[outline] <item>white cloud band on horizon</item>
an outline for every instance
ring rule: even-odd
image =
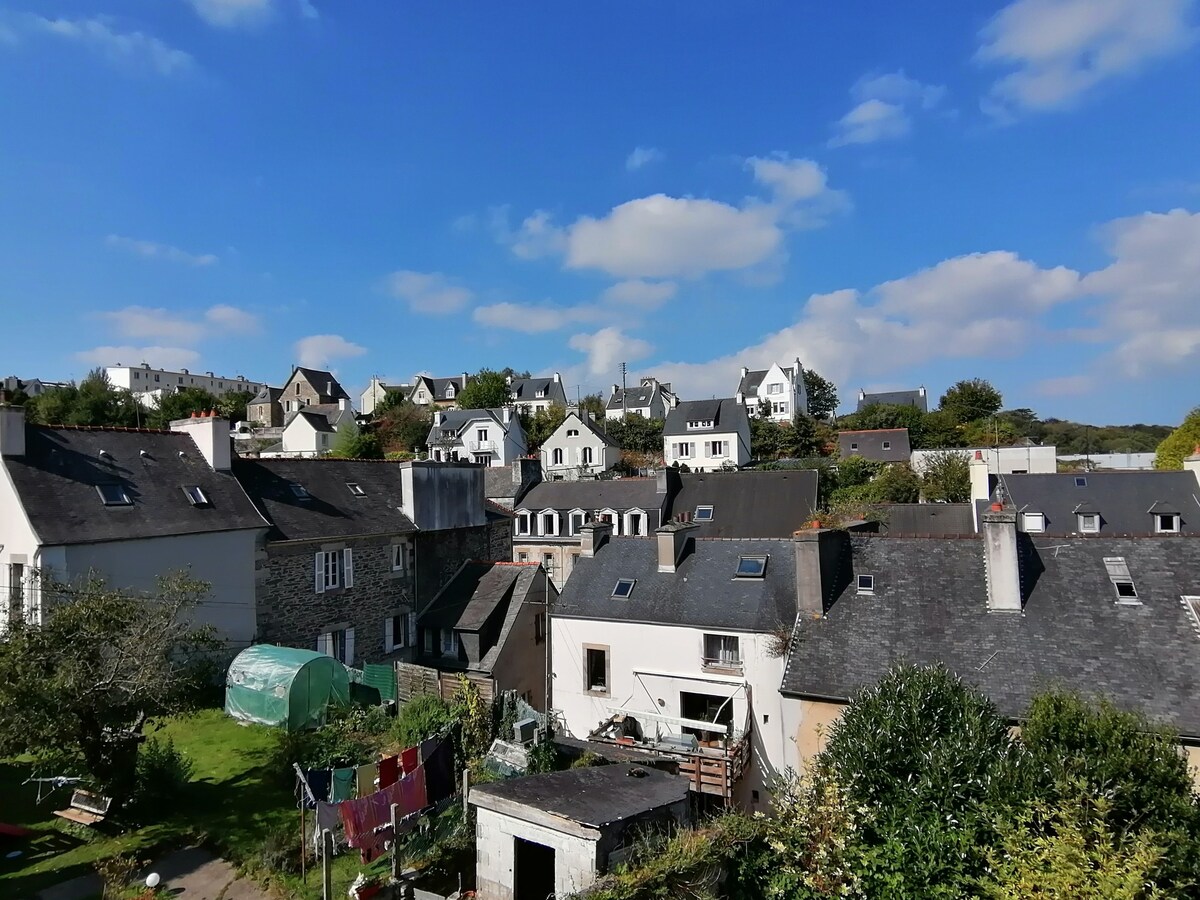
[[[474,293],[466,288],[452,283],[446,276],[438,272],[423,273],[411,270],[398,270],[385,277],[385,290],[396,298],[404,300],[414,312],[432,315],[447,315],[460,311],[472,301]]]
[[[51,37],[86,48],[102,56],[111,64],[129,69],[148,69],[160,75],[168,76],[191,70],[195,65],[195,59],[186,52],[173,47],[158,38],[140,31],[119,31],[108,17],[76,18],[48,17],[31,13],[13,13],[0,10],[0,32],[4,37],[4,43],[17,45],[24,37]]]

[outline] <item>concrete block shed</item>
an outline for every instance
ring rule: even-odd
[[[542,900],[549,896],[566,896],[586,889],[612,866],[624,860],[637,840],[648,833],[689,825],[688,779],[632,764],[615,764],[532,776],[472,787],[468,799],[476,808],[476,887],[479,900]]]

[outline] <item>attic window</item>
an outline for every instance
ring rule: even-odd
[[[852,442],[850,446],[851,451],[856,451],[859,449],[858,444],[857,442]]]
[[[1193,620],[1194,627],[1200,631],[1200,596],[1192,595],[1185,595],[1181,598],[1184,603]]]
[[[578,437],[579,433],[578,429],[568,429],[566,433],[566,437]]]
[[[1156,533],[1178,533],[1180,530],[1180,515],[1171,513],[1158,513],[1154,515]]]
[[[1116,581],[1114,582],[1119,599],[1139,599],[1134,584],[1130,581]]]
[[[1080,513],[1078,516],[1078,529],[1080,533],[1098,533],[1100,530],[1100,518],[1098,514],[1094,513]]]
[[[184,486],[182,489],[190,503],[195,507],[209,506],[210,502],[203,490],[198,486]]]
[[[861,574],[857,576],[857,594],[862,595],[874,595],[874,576],[867,574]]]
[[[703,429],[712,428],[714,424],[712,420],[695,420],[687,422],[687,429]]]
[[[714,517],[714,508],[710,505],[706,505],[704,506],[698,506],[695,511],[694,517],[696,521],[712,521]]]
[[[1080,476],[1076,476],[1074,479],[1074,483],[1076,487],[1087,487],[1087,481],[1086,477]]]
[[[358,483],[347,482],[346,485],[352,495],[356,497],[362,497],[366,496],[366,492],[361,487]]]
[[[311,495],[304,486],[298,483],[289,483],[288,487],[293,496],[297,499],[304,500],[311,499]]]
[[[105,506],[128,506],[132,505],[132,501],[128,495],[123,485],[116,483],[108,483],[95,486]]]
[[[736,578],[764,578],[768,557],[767,555],[759,555],[757,556],[740,556],[735,575]]]
[[[1141,604],[1127,564],[1124,557],[1107,557],[1103,560],[1110,579],[1114,585],[1118,599],[1118,603],[1127,603]]]
[[[1035,512],[1022,513],[1022,522],[1023,530],[1027,533],[1044,533],[1045,529],[1045,513]]]
[[[612,593],[613,598],[626,599],[630,597],[636,581],[635,579],[623,578],[617,580]]]
[[[882,450],[891,450],[891,442],[886,440],[882,442]]]

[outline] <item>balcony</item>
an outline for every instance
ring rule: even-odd
[[[702,657],[702,668],[706,671],[725,673],[743,674],[744,666],[743,662],[740,658],[724,656],[722,657]]]
[[[467,449],[472,452],[497,452],[497,442],[485,440],[483,441],[467,441]]]

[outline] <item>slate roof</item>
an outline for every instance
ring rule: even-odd
[[[1154,532],[1154,522],[1150,510],[1163,503],[1162,512],[1180,513],[1181,534],[1200,534],[1200,480],[1190,471],[1116,471],[1083,473],[1011,474],[1000,475],[997,490],[1003,490],[1007,504],[1023,512],[1042,512],[1045,516],[1045,533],[1060,535],[1077,533],[1077,511],[1099,512],[1101,518],[1101,534],[1148,534]],[[1083,486],[1076,486],[1076,479],[1083,479]]]
[[[471,786],[469,801],[488,808],[491,797],[528,807],[597,829],[641,814],[686,800],[690,784],[686,777],[628,764],[613,764],[572,769]],[[629,773],[635,770],[641,774],[635,777]]]
[[[1073,538],[1020,536],[1027,598],[1023,614],[988,611],[981,539],[851,537],[854,573],[875,576],[874,596],[857,596],[854,579],[821,618],[799,622],[783,682],[784,693],[845,701],[882,676],[894,663],[942,664],[986,693],[1006,717],[1020,718],[1034,693],[1056,686],[1091,696],[1105,695],[1119,705],[1169,723],[1190,739],[1200,738],[1200,626],[1181,601],[1181,595],[1200,595],[1200,540],[1192,538]],[[1142,605],[1120,606],[1104,562],[1106,557],[1124,557]]]
[[[8,471],[22,505],[41,543],[49,545],[65,545],[260,528],[267,525],[231,474],[212,470],[189,435],[162,431],[112,428],[26,426],[26,456],[4,458],[3,465]],[[95,486],[119,482],[133,502],[131,506],[104,506]],[[210,502],[207,506],[194,507],[182,490],[186,486],[199,486]]]
[[[634,508],[645,510],[648,514],[651,529],[661,526],[658,514],[667,498],[667,493],[658,493],[658,480],[654,478],[622,478],[609,480],[590,480],[541,482],[528,491],[518,504],[517,509],[538,512],[547,509],[555,509],[563,516],[572,509],[581,509],[588,512],[605,509],[612,509],[621,513]]]
[[[875,404],[914,406],[923,412],[927,412],[927,395],[918,390],[899,391],[870,393],[863,393],[858,400],[857,410],[862,410],[864,406]]]
[[[615,537],[606,542],[592,558],[579,558],[551,614],[556,617],[651,623],[764,633],[775,631],[781,624],[790,629],[796,614],[795,554],[792,539],[691,540],[675,573],[658,573],[657,538]],[[769,555],[764,578],[734,578],[740,556]],[[619,578],[637,579],[629,599],[618,599],[611,595]]]
[[[884,462],[910,462],[911,450],[909,435],[906,428],[900,429],[887,429],[840,431],[838,435],[840,455],[843,459],[856,455],[869,460]],[[891,442],[888,450],[883,447],[884,442]],[[852,444],[856,444],[858,449],[852,449]]]
[[[351,399],[331,372],[303,367],[297,367],[292,376],[293,380],[297,374],[304,378],[317,392],[321,397],[328,397],[333,401],[344,399]]]
[[[680,402],[668,415],[664,427],[664,436],[697,435],[720,433],[732,433],[738,431],[739,416],[742,421],[748,422],[746,409],[733,398],[689,401]],[[714,421],[713,428],[687,429],[687,421]]]
[[[510,397],[516,402],[525,403],[537,400],[548,400],[565,406],[567,402],[566,392],[561,382],[551,377],[546,378],[513,379],[509,385]],[[543,397],[538,397],[538,391],[544,391]]]
[[[501,428],[503,432],[507,433],[509,426],[504,423],[503,418],[504,410],[500,408],[488,409],[460,409],[452,408],[442,410],[442,420],[440,424],[436,424],[431,427],[427,440],[427,444],[433,444],[444,440],[441,435],[443,431],[448,430],[453,431],[456,436],[461,436],[464,430],[473,423],[481,419],[487,419]]]
[[[592,419],[586,414],[574,410],[565,417],[563,422],[551,437],[544,443],[549,443],[559,430],[580,425],[608,446],[617,446],[616,442],[608,436],[601,424]]]
[[[883,514],[882,531],[892,536],[925,536],[970,535],[975,533],[974,520],[971,503],[893,503],[882,506]]]
[[[279,402],[283,392],[281,388],[274,388],[269,386],[265,386],[249,401],[248,405],[265,404],[271,404]]]
[[[680,474],[682,485],[668,511],[668,519],[684,514],[691,515],[699,528],[695,533],[698,537],[743,538],[787,538],[810,521],[817,502],[818,473],[814,470],[786,470]],[[702,506],[713,506],[713,517],[710,522],[695,519],[696,508]]]
[[[453,385],[456,394],[464,388],[462,376],[457,376],[446,378],[436,378],[428,376],[417,376],[414,380],[410,396],[414,396],[419,387],[424,385],[429,392],[433,401],[447,401],[455,399],[447,395],[448,388]],[[469,385],[474,379],[468,375],[466,380]]]
[[[625,397],[624,408],[629,409],[646,408],[650,406],[656,393],[669,391],[669,384],[663,384],[651,379],[647,379],[641,384],[624,388],[615,386],[606,406],[607,410],[620,410],[623,406],[622,397]]]
[[[235,459],[233,470],[239,482],[273,527],[269,537],[273,540],[304,540],[378,534],[402,534],[417,531],[415,525],[400,511],[402,490],[400,466],[382,461],[330,459]],[[310,496],[308,500],[296,497],[289,486],[294,483],[302,485]],[[359,484],[364,496],[354,496],[347,483]]]
[[[286,421],[288,426],[296,418],[300,418],[311,425],[314,430],[321,433],[332,433],[336,430],[329,420],[327,416],[318,411],[313,411],[312,408],[306,407],[291,414]]]
[[[756,396],[760,385],[770,369],[763,370],[748,370],[746,375],[740,380],[737,392],[742,394],[746,397]]]

